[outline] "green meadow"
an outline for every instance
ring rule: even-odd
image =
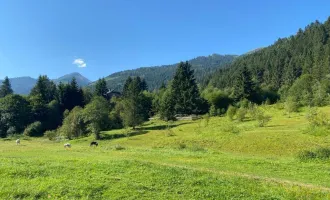
[[[324,147],[330,147],[330,138],[325,130],[310,130],[306,115],[306,110],[288,115],[276,105],[263,107],[266,113],[272,117],[270,122],[263,127],[258,127],[256,121],[247,117],[243,122],[229,121],[227,117],[214,117],[191,121],[177,121],[170,124],[161,121],[153,120],[146,123],[135,131],[128,129],[114,130],[102,132],[102,140],[98,140],[99,147],[90,147],[89,142],[94,141],[92,137],[60,142],[50,141],[46,138],[21,138],[21,145],[16,145],[15,138],[4,139],[0,140],[0,199],[273,199],[330,199],[330,161],[326,159],[317,159],[301,160],[298,155],[305,150],[313,150]],[[64,149],[63,144],[68,142],[72,144],[72,149]],[[329,115],[330,107],[318,108]]]

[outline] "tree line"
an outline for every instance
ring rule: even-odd
[[[93,91],[87,88],[79,88],[74,77],[69,84],[60,83],[57,85],[46,76],[39,76],[37,83],[28,96],[24,96],[13,94],[9,79],[6,77],[0,88],[0,136],[5,137],[15,134],[23,134],[29,136],[46,136],[51,139],[62,137],[70,139],[82,137],[93,134],[97,140],[101,138],[101,131],[127,127],[131,127],[135,129],[152,116],[158,115],[164,120],[175,120],[176,114],[203,114],[208,112],[209,105],[205,99],[201,96],[194,77],[194,72],[188,62],[181,62],[178,66],[173,79],[169,84],[163,86],[158,90],[154,92],[149,92],[147,82],[138,76],[127,78],[123,87],[122,95],[118,97],[110,97],[106,81],[104,78],[98,80]]]

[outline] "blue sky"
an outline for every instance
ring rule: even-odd
[[[140,67],[174,63],[203,55],[209,55],[213,53],[226,54],[241,54],[259,47],[268,46],[281,37],[289,36],[296,33],[299,28],[303,28],[310,23],[316,20],[323,22],[330,16],[330,2],[326,0],[318,1],[279,0],[275,1],[251,0],[247,1],[237,0],[228,1],[214,0],[27,0],[0,0],[0,78],[7,76],[11,77],[26,76],[36,77],[41,74],[46,74],[52,79],[71,72],[79,72],[88,78],[94,80],[118,71]]]

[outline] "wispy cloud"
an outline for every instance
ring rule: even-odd
[[[87,66],[87,65],[83,59],[79,58],[77,60],[76,58],[73,62],[73,64],[77,65],[77,67],[82,68],[88,67]]]

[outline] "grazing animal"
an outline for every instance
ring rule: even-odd
[[[96,146],[97,148],[98,144],[98,143],[94,141],[90,143],[90,146]]]
[[[16,145],[19,145],[20,143],[20,139],[17,139],[16,141]]]
[[[70,143],[66,143],[65,145],[64,143],[64,148],[71,148],[71,144]]]

